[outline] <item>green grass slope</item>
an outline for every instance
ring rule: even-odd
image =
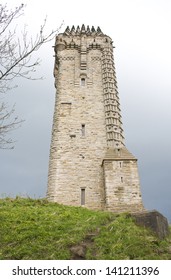
[[[84,247],[85,254],[79,258],[86,259],[95,259],[99,260],[108,259],[112,260],[121,259],[171,259],[171,254],[170,250],[171,242],[170,236],[165,240],[160,240],[148,230],[137,226],[129,215],[125,214],[117,215],[113,213],[97,211],[91,211],[87,209],[79,207],[73,207],[65,206],[54,203],[50,203],[43,199],[36,200],[28,198],[17,198],[15,199],[8,198],[4,199],[0,199],[0,260],[28,260],[32,259],[49,260],[63,260],[76,259],[71,248]]]

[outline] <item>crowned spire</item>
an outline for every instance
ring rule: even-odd
[[[87,29],[87,33],[90,33],[90,28],[88,24]]]
[[[95,30],[94,26],[92,26],[91,31],[92,33],[93,31],[93,33],[97,31]]]
[[[70,29],[68,25],[64,33],[67,35],[71,34],[70,33]]]
[[[86,29],[85,30],[85,25],[83,24],[81,28],[81,33],[85,33]]]
[[[76,33],[80,33],[80,28],[81,27],[77,26]]]
[[[81,34],[92,35],[90,34],[97,35],[104,35],[100,28],[101,27],[97,27],[97,32],[96,30],[93,25],[90,29],[89,24],[86,28],[84,24],[83,23],[81,27],[79,26],[78,26],[75,28],[74,24],[70,30],[69,26],[68,25],[64,33],[66,35],[76,35],[74,34],[78,35]]]
[[[99,26],[97,28],[97,33],[98,35],[102,34],[102,32]]]

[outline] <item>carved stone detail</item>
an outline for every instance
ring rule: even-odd
[[[117,88],[117,84],[116,80],[114,63],[112,50],[108,47],[103,49],[102,62],[103,87],[104,97],[105,118],[106,122],[107,144],[110,147],[117,148],[123,146],[124,146],[124,139],[122,125],[120,110],[120,106]]]

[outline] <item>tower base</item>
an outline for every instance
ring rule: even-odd
[[[105,210],[116,212],[136,212],[143,211],[144,209],[142,202],[138,172],[137,160],[125,147],[121,147],[123,148],[118,148],[114,149],[110,148],[107,152],[102,164],[103,168],[104,176],[105,200]]]

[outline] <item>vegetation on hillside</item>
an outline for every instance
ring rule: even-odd
[[[121,259],[171,259],[171,254],[170,250],[171,242],[170,236],[165,240],[160,240],[148,230],[137,226],[129,215],[125,214],[117,215],[113,213],[97,211],[91,211],[84,208],[64,206],[54,203],[50,203],[43,199],[36,200],[28,198],[18,198],[14,199],[8,198],[4,199],[0,199],[0,260],[26,260],[33,259],[60,260],[77,259],[77,255],[72,248],[83,248],[86,254],[80,254],[80,259]]]

